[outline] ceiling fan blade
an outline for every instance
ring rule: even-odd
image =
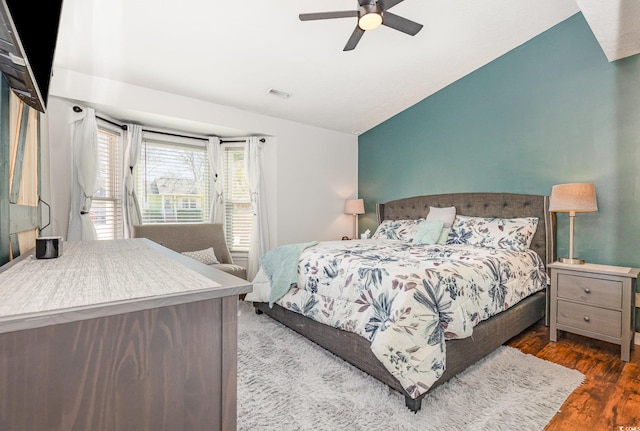
[[[422,29],[423,25],[391,13],[389,12],[384,12],[383,19],[383,25],[413,36],[415,35]]]
[[[330,19],[339,18],[358,17],[358,11],[335,11],[333,12],[325,12],[311,13],[299,14],[299,19],[302,21],[315,20]]]
[[[360,40],[365,31],[363,30],[358,26],[357,25],[353,32],[343,50],[344,51],[349,51],[355,49],[355,48]]]
[[[378,3],[383,11],[385,11],[404,1],[405,0],[379,0]]]

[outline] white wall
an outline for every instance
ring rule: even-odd
[[[78,114],[74,113],[72,109],[73,103],[49,96],[46,116],[48,125],[49,161],[48,169],[50,177],[49,181],[51,212],[51,235],[62,235],[66,240],[69,217],[71,180],[72,176],[71,151],[71,124],[78,118]],[[46,178],[43,167],[42,173],[44,185]],[[46,145],[43,140],[43,147]]]
[[[47,115],[40,115],[40,137],[41,141],[40,158],[40,174],[42,178],[40,192],[40,197],[46,204],[51,205],[51,185],[49,180],[51,176],[50,172],[49,135],[47,132],[49,129]],[[42,204],[40,206],[40,221],[39,225],[41,228],[40,237],[53,235],[52,234],[53,229],[51,221],[51,215],[46,205]],[[48,226],[42,229],[46,224]]]
[[[194,124],[215,124],[246,131],[252,135],[268,135],[264,155],[264,167],[272,246],[314,240],[328,240],[339,239],[344,235],[350,236],[353,228],[351,216],[343,214],[344,199],[357,196],[357,136],[306,125],[198,100],[112,81],[63,69],[55,69],[51,83],[47,114],[49,133],[53,234],[66,236],[71,176],[70,124],[78,117],[72,110],[72,105],[93,106],[98,113],[102,107],[111,111],[115,106],[124,113],[131,112],[159,115],[172,119],[183,119]]]

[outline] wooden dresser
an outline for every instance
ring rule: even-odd
[[[551,273],[550,320],[550,341],[557,341],[557,331],[562,330],[614,343],[621,345],[621,360],[628,362],[630,358],[630,351],[633,347],[635,322],[635,313],[634,300],[639,269],[591,264],[570,265],[556,262],[549,265]]]
[[[42,261],[26,255],[8,265],[0,276],[0,431],[55,431],[80,430],[103,431],[173,431],[236,430],[237,336],[237,295],[252,291],[250,283],[176,253],[145,239],[64,243],[62,257]]]

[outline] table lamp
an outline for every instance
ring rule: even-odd
[[[353,238],[357,238],[358,224],[358,214],[364,214],[364,204],[363,199],[347,199],[345,202],[345,206],[344,213],[353,215],[354,221],[354,234]]]
[[[574,258],[574,221],[576,213],[581,212],[598,212],[595,188],[594,184],[575,183],[564,184],[554,185],[551,192],[549,210],[551,212],[564,212],[569,213],[570,226],[569,251],[569,258],[559,258],[560,262],[568,264],[585,264],[583,259]]]

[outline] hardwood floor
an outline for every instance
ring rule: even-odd
[[[591,431],[610,430],[640,430],[640,349],[636,345],[636,350],[631,352],[631,361],[627,363],[620,361],[620,346],[560,331],[557,343],[549,341],[549,328],[540,323],[510,340],[507,344],[524,352],[561,365],[578,370],[585,375],[585,382],[571,394],[562,407],[544,430],[550,431],[565,430],[587,430]]]

